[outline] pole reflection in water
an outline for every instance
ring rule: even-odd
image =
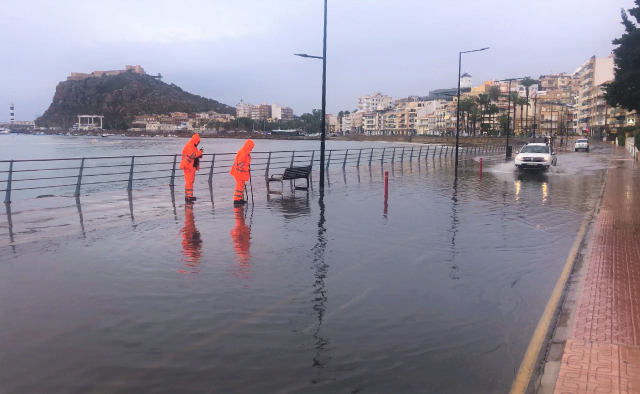
[[[76,205],[79,217],[80,224],[83,237],[84,238],[86,238],[86,235],[83,220],[83,215],[81,207],[80,197],[78,196],[75,197],[76,203]]]
[[[174,217],[175,220],[177,224],[177,220],[178,222],[177,212],[175,200],[175,196],[174,187],[172,186],[170,186],[171,200],[173,209]]]
[[[320,215],[318,223],[317,242],[313,249],[313,264],[315,269],[314,296],[315,296],[313,310],[317,314],[318,324],[313,336],[316,341],[315,345],[316,353],[313,359],[313,366],[322,369],[326,363],[321,354],[325,347],[329,344],[329,340],[320,336],[320,332],[322,325],[326,309],[327,298],[324,280],[327,276],[329,267],[325,261],[325,254],[327,242],[325,223],[325,214],[324,193],[321,189],[319,200]]]
[[[249,279],[250,269],[250,264],[249,262],[251,258],[250,251],[250,242],[251,238],[250,229],[246,224],[245,219],[245,212],[244,207],[234,207],[235,226],[230,233],[236,255],[236,262],[238,263],[237,276],[243,279]]]
[[[128,191],[128,198],[130,211],[130,215],[132,223],[135,229],[135,222],[133,208],[133,204],[132,191]]]
[[[452,236],[451,245],[451,253],[452,253],[450,261],[451,265],[450,278],[455,280],[460,279],[459,274],[459,267],[455,264],[456,248],[455,241],[458,230],[458,217],[457,213],[458,195],[458,186],[457,184],[458,180],[457,175],[454,179],[452,202],[452,213],[451,217],[452,221],[452,226],[450,231]]]
[[[202,243],[200,232],[196,229],[193,205],[193,203],[185,203],[185,222],[183,227],[180,232],[183,238],[182,243],[183,249],[182,253],[184,258],[180,260],[184,263],[185,269],[179,269],[178,272],[183,273],[187,273],[198,274],[201,270],[200,266]]]
[[[6,214],[7,218],[8,229],[10,240],[10,242],[12,245],[13,252],[15,253],[14,237],[13,230],[13,226],[11,212],[11,203],[5,203]]]

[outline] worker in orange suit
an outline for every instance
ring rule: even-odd
[[[250,229],[245,222],[244,209],[241,207],[234,207],[234,213],[236,225],[230,232],[236,256],[236,260],[239,265],[239,276],[246,279],[248,278],[249,271],[250,267],[249,263],[250,257]]]
[[[199,159],[203,154],[203,148],[198,150],[198,145],[200,141],[199,134],[195,133],[183,148],[180,166],[184,173],[185,183],[185,202],[192,202],[196,200],[193,194],[193,188],[196,171],[199,170]]]
[[[200,233],[196,228],[193,208],[193,204],[187,203],[185,206],[185,221],[184,226],[181,230],[183,251],[182,253],[186,258],[181,260],[184,262],[187,269],[182,270],[178,270],[178,272],[185,273],[199,273],[200,269],[200,265],[202,242]]]
[[[244,190],[246,181],[250,180],[250,154],[255,144],[251,139],[248,139],[242,148],[238,151],[231,169],[230,173],[236,180],[236,184],[234,192],[234,206],[246,203],[244,199]]]

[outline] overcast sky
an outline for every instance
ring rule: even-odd
[[[293,53],[322,54],[323,0],[200,0],[163,1],[109,0],[0,0],[2,23],[0,35],[0,121],[7,121],[9,101],[15,101],[17,120],[32,120],[49,106],[57,84],[72,72],[121,69],[127,64],[141,64],[149,74],[162,73],[165,82],[177,84],[188,91],[234,106],[241,99],[252,104],[275,103],[292,107],[297,116],[321,105],[322,60],[298,58]],[[623,34],[619,9],[633,7],[632,0],[328,0],[327,107],[329,112],[356,109],[358,96],[378,91],[398,99],[410,95],[425,95],[432,89],[456,86],[458,52],[489,46],[489,51],[466,55],[463,59],[463,70],[472,74],[474,85],[484,80],[573,71],[591,56],[607,57],[613,48],[610,40]]]

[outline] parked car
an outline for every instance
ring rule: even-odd
[[[574,151],[577,152],[580,150],[585,150],[583,151],[589,152],[589,143],[587,139],[579,139],[575,142],[574,147]]]
[[[550,145],[543,143],[531,143],[524,146],[516,156],[515,161],[515,165],[518,170],[534,169],[539,170],[546,171],[553,165],[554,167],[557,163],[557,158]]]

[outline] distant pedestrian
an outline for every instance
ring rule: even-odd
[[[199,170],[199,159],[203,154],[203,147],[198,151],[198,145],[200,141],[199,134],[195,133],[183,148],[180,168],[183,169],[185,181],[185,202],[192,202],[196,200],[193,194],[193,188],[196,171]]]
[[[238,151],[231,169],[230,173],[236,180],[236,184],[234,192],[234,205],[241,205],[245,203],[244,194],[245,182],[250,180],[250,154],[255,144],[251,139],[248,139],[242,148]]]

